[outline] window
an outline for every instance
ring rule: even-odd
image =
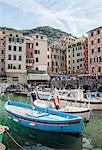
[[[91,36],[93,36],[93,32],[91,32]]]
[[[39,62],[38,58],[36,58],[36,62]]]
[[[36,38],[38,38],[38,35],[36,35]]]
[[[91,50],[92,54],[94,53],[94,49]]]
[[[22,47],[20,45],[19,47],[19,51],[22,51]]]
[[[14,51],[16,51],[16,46],[14,46]]]
[[[33,53],[31,51],[30,54],[31,58],[33,55]]]
[[[32,64],[32,60],[29,60],[29,63]]]
[[[77,56],[80,56],[80,53],[77,53]]]
[[[69,63],[70,65],[70,60]]]
[[[15,36],[18,37],[18,35]]]
[[[73,62],[74,64],[74,59]]]
[[[11,42],[11,38],[9,38],[9,42]]]
[[[8,55],[8,60],[11,60],[11,55]]]
[[[58,62],[56,62],[56,66],[58,66]]]
[[[3,51],[2,49],[1,54],[4,54],[4,50]]]
[[[97,34],[100,34],[100,30],[97,30]]]
[[[97,42],[100,43],[100,39],[98,39]]]
[[[22,44],[24,41],[24,39],[22,39]]]
[[[101,62],[102,60],[100,56],[99,58],[99,62]]]
[[[10,64],[8,64],[8,69],[10,69]]]
[[[48,58],[49,60],[49,56],[48,54]]]
[[[4,71],[4,68],[1,68],[1,71]]]
[[[93,41],[91,41],[91,45],[93,45]]]
[[[16,60],[16,55],[13,55],[13,60]]]
[[[80,67],[82,67],[82,64],[80,64]]]
[[[22,56],[19,56],[19,61],[21,61],[22,60]]]
[[[38,46],[38,42],[36,42],[36,46]]]
[[[41,36],[41,39],[43,39],[43,36]]]
[[[17,42],[21,41],[19,40],[21,39],[17,38]]]
[[[9,35],[12,36],[12,34]]]
[[[56,59],[56,55],[54,55],[55,60]]]
[[[1,63],[5,62],[4,61],[4,59],[1,59]]]
[[[13,69],[16,69],[16,66],[13,66]]]
[[[94,66],[92,69],[92,73],[94,73]]]
[[[100,47],[98,47],[98,52],[100,52]]]
[[[47,50],[49,51],[49,47]]]
[[[31,43],[29,43],[29,48],[33,48],[33,44]]]
[[[101,72],[101,67],[98,67],[98,72]]]
[[[38,71],[38,67],[36,67],[37,72]]]
[[[77,66],[77,69],[79,69],[79,66]]]
[[[20,66],[19,64],[18,69],[21,69],[21,65]]]
[[[48,65],[49,67],[49,63],[48,61]]]
[[[8,48],[8,50],[11,50],[11,45],[9,45]]]
[[[38,50],[38,54],[40,54],[40,50]]]
[[[35,54],[37,54],[37,50],[35,50]]]
[[[52,61],[52,67],[54,65],[54,61]]]

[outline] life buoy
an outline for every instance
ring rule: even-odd
[[[57,96],[58,97],[54,98],[54,105],[56,109],[59,109],[60,107],[60,98]]]

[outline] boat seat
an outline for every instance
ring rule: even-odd
[[[32,112],[31,114],[27,113],[25,114],[28,116],[36,117],[40,117],[48,115],[48,113],[44,113],[36,112],[37,113]]]

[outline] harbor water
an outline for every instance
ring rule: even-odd
[[[8,131],[13,138],[26,150],[55,150],[59,149],[64,150],[102,150],[102,111],[97,111],[91,112],[91,118],[89,123],[83,124],[84,128],[84,133],[83,137],[78,137],[66,134],[52,133],[48,133],[29,129],[9,120],[8,117],[7,113],[4,108],[5,102],[8,100],[17,101],[31,104],[31,102],[30,97],[27,97],[15,95],[10,93],[11,94],[5,94],[0,96],[0,124],[5,125],[9,127],[9,131]],[[3,140],[3,144],[6,146],[6,150],[21,150],[21,148],[17,146],[5,132]]]

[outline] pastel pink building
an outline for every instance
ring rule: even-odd
[[[0,30],[0,76],[5,75],[5,37],[4,39],[5,32],[2,30]]]
[[[102,76],[102,26],[100,27],[99,27],[88,32],[88,40],[89,48],[88,46],[89,60],[89,73],[93,75],[97,75]]]

